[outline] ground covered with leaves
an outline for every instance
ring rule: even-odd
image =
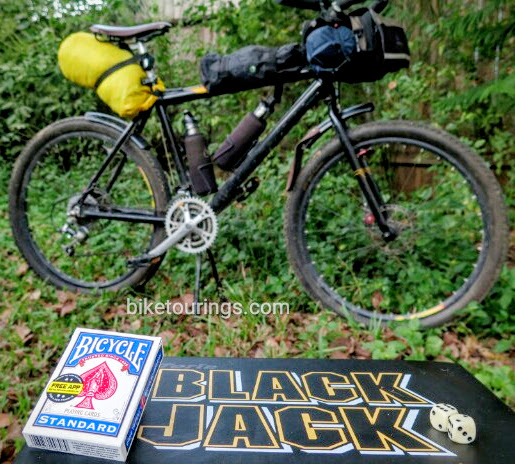
[[[22,445],[21,429],[75,327],[86,327],[162,336],[167,356],[293,357],[349,359],[431,360],[460,363],[511,407],[515,407],[515,323],[512,309],[515,304],[515,268],[505,267],[498,283],[485,302],[471,305],[452,323],[440,328],[422,331],[415,322],[385,328],[359,325],[318,308],[303,292],[287,263],[281,231],[283,197],[278,203],[283,185],[277,179],[277,171],[265,165],[261,188],[248,203],[230,209],[221,216],[221,234],[215,248],[224,282],[224,293],[229,301],[247,307],[251,302],[280,301],[290,303],[290,314],[224,317],[213,315],[192,316],[185,314],[143,317],[126,313],[127,300],[138,303],[144,301],[183,303],[185,308],[193,301],[194,259],[171,253],[156,276],[147,286],[145,293],[125,293],[85,296],[58,290],[44,283],[30,270],[14,245],[8,221],[6,188],[9,170],[4,166],[0,174],[0,370],[0,462],[9,462]],[[203,295],[208,301],[218,299],[211,281]]]

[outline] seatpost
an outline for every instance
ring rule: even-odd
[[[153,84],[157,82],[157,77],[153,69],[154,62],[154,58],[149,54],[145,44],[141,41],[137,41],[135,45],[138,53],[142,57],[141,62],[141,67],[145,70],[147,77],[144,83],[147,84]]]

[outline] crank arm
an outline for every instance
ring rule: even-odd
[[[144,266],[155,261],[156,258],[160,258],[166,251],[175,245],[196,229],[197,225],[205,219],[205,216],[202,214],[192,219],[189,220],[180,226],[175,232],[154,248],[145,254],[129,260],[128,263],[131,266]]]

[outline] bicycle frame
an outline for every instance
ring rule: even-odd
[[[372,105],[364,105],[362,110],[348,111],[348,115],[339,108],[338,93],[334,83],[316,79],[281,118],[264,139],[256,144],[249,152],[227,181],[221,185],[218,191],[211,200],[210,205],[216,213],[220,213],[241,194],[241,186],[252,173],[308,111],[324,99],[328,103],[330,121],[323,123],[324,131],[331,127],[335,128],[349,163],[355,173],[367,203],[385,240],[389,241],[395,239],[395,232],[387,224],[387,218],[383,210],[384,205],[379,190],[371,175],[370,169],[363,158],[357,156],[349,138],[346,119],[362,112],[371,111]],[[181,189],[189,190],[189,177],[183,161],[184,151],[174,131],[166,109],[170,106],[201,99],[214,98],[202,86],[166,90],[151,109],[138,115],[131,123],[126,126],[97,173],[93,176],[81,199],[85,199],[121,147],[132,136],[141,133],[152,110],[155,109],[161,125],[166,152],[171,156],[178,173]],[[165,214],[151,214],[126,208],[115,211],[97,211],[82,208],[83,204],[80,202],[82,217],[94,219],[108,219],[121,221],[158,224],[164,225]],[[108,185],[112,185],[123,167],[125,159],[121,159]]]

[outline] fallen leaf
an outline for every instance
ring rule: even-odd
[[[177,336],[177,332],[173,330],[167,330],[158,334],[158,336],[162,338],[164,344],[175,339]]]
[[[124,303],[119,305],[110,307],[105,313],[103,316],[104,321],[108,322],[118,316],[122,317],[126,315],[127,315],[127,307]]]
[[[56,293],[57,298],[60,303],[64,303],[68,301],[72,301],[77,300],[77,294],[72,292],[59,290]]]
[[[382,339],[387,342],[397,340],[399,340],[399,336],[398,338],[393,331],[389,328],[387,326],[384,330],[383,328],[383,334]]]
[[[10,424],[8,428],[7,439],[12,439],[19,438],[22,434],[22,425],[19,421],[15,420]]]
[[[62,305],[59,309],[59,313],[60,317],[64,317],[65,315],[70,313],[74,311],[76,309],[77,303],[76,301],[68,301]]]
[[[360,346],[358,346],[355,350],[355,354],[357,359],[370,359],[371,357],[371,352]]]
[[[169,307],[173,314],[178,315],[185,315],[189,314],[188,309],[193,305],[194,299],[194,295],[191,293],[187,293],[183,295],[172,299],[167,302],[167,307]]]
[[[216,348],[215,346],[214,353],[215,357],[226,357],[227,355],[227,351],[223,348],[219,346],[217,346]]]
[[[268,348],[272,349],[280,347],[278,341],[274,338],[268,338],[265,342],[265,346]]]
[[[350,357],[348,353],[343,351],[336,351],[332,353],[331,352],[330,358],[333,359],[349,359],[349,357]]]
[[[6,393],[6,396],[9,401],[15,402],[19,400],[18,394],[16,392],[15,388],[11,387],[10,386]]]
[[[137,319],[132,322],[131,323],[131,329],[135,330],[139,330],[141,328],[141,324],[142,324],[140,319]]]
[[[459,341],[458,338],[457,334],[453,332],[446,332],[445,334],[444,332],[443,338],[444,344],[447,346],[456,344]]]
[[[29,268],[28,264],[26,262],[22,262],[18,267],[15,273],[16,276],[22,276],[26,274]]]
[[[381,303],[384,299],[384,298],[381,292],[377,290],[374,293],[371,300],[372,305],[376,310],[380,308]]]
[[[186,293],[186,294],[182,296],[182,299],[185,304],[189,306],[190,306],[193,304],[194,300],[194,294],[192,293]]]
[[[260,341],[254,344],[249,351],[248,350],[247,356],[253,358],[262,358],[266,356],[264,356],[263,343]]]
[[[68,314],[72,312],[76,309],[78,295],[75,293],[67,291],[57,291],[56,294],[58,301],[58,303],[54,305],[51,305],[58,313],[60,317],[64,317],[67,313]]]
[[[13,311],[12,307],[9,307],[3,311],[0,315],[0,329],[4,327],[5,327],[9,320],[12,312]]]
[[[24,343],[30,339],[33,335],[30,329],[24,324],[19,324],[15,326],[14,327],[14,328],[19,337]]]
[[[40,299],[41,295],[41,290],[37,289],[29,293],[29,299],[33,301],[36,301]]]
[[[187,328],[188,334],[192,337],[197,337],[205,334],[205,332],[201,329],[200,329],[196,327],[190,326]]]
[[[9,414],[5,413],[0,413],[0,428],[4,428],[9,427],[10,423],[11,423]]]
[[[265,354],[263,348],[259,347],[253,354],[253,357],[256,358],[265,358]]]
[[[343,348],[340,352],[344,352],[348,359],[352,353],[353,354],[355,350],[356,346],[356,339],[353,337],[339,337],[329,344],[330,348]]]

